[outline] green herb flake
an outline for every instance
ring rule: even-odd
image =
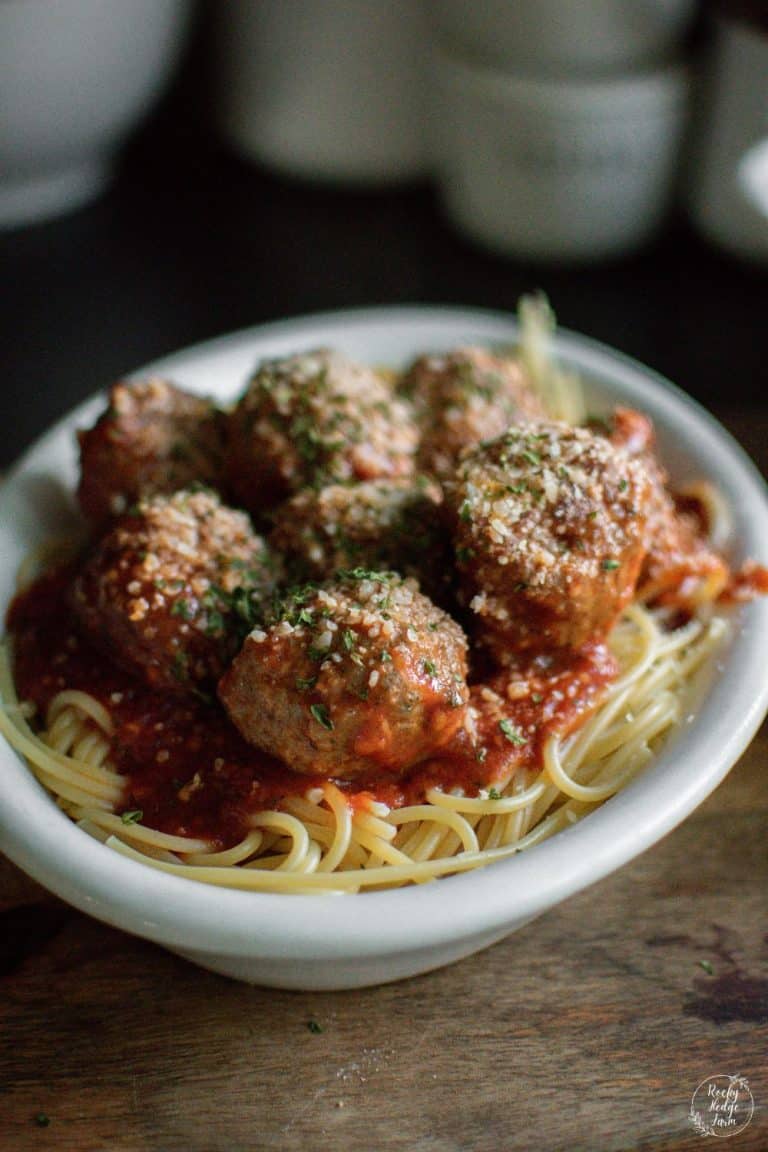
[[[521,746],[527,743],[525,738],[509,719],[504,719],[499,722],[499,728],[507,740],[515,746]]]
[[[605,559],[602,563],[602,569],[606,571],[612,571],[618,569],[620,566],[620,562],[615,559]]]
[[[310,712],[314,719],[324,728],[329,731],[334,730],[334,725],[325,706],[321,704],[312,704],[310,707]]]
[[[353,569],[342,569],[337,572],[337,578],[349,580],[360,581],[370,580],[381,583],[387,583],[398,575],[390,571],[380,571],[358,567]]]
[[[390,654],[387,650],[382,650],[380,657],[381,662],[391,662],[392,658]]]
[[[207,612],[207,621],[205,629],[207,635],[215,635],[221,633],[224,628],[224,618],[221,612],[215,609]]]
[[[40,1128],[47,1128],[50,1124],[50,1118],[43,1112],[38,1112],[34,1118],[35,1125]]]
[[[712,964],[708,961],[703,959],[698,961],[699,966],[709,975],[711,976],[715,973]]]
[[[422,661],[422,665],[423,669],[427,675],[433,677],[437,676],[437,668],[434,662],[426,659]]]
[[[353,631],[347,629],[342,632],[342,642],[344,647],[347,652],[351,652],[356,648],[357,638]]]
[[[531,699],[534,704],[540,704],[543,699],[543,695],[539,693],[532,693]]]
[[[122,813],[121,818],[123,825],[130,825],[138,823],[143,819],[143,811],[140,809],[135,809],[133,810],[128,810]]]
[[[295,681],[296,689],[300,692],[304,692],[312,689],[317,682],[317,677],[313,677],[305,678],[297,677]]]
[[[321,1034],[324,1030],[322,1026],[314,1019],[310,1019],[307,1023],[307,1027],[311,1034]]]
[[[524,449],[521,454],[524,460],[533,466],[537,466],[541,464],[541,458],[540,454],[529,449]]]
[[[493,800],[500,800],[502,797],[502,793],[498,791],[495,787],[491,787],[488,791],[488,799]]]
[[[192,620],[193,615],[193,611],[188,601],[183,598],[176,599],[171,608],[171,615],[180,617],[186,621]]]
[[[459,519],[465,522],[469,521],[471,518],[471,506],[469,500],[464,500],[459,510]]]

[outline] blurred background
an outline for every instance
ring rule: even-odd
[[[652,365],[716,411],[732,428],[766,426],[764,387],[768,345],[768,4],[745,0],[483,0],[4,0],[0,7],[0,468],[5,468],[57,415],[122,375],[174,349],[263,321],[329,309],[392,303],[452,303],[512,311],[523,291],[546,291],[562,325],[598,338]]]

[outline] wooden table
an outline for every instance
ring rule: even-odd
[[[444,1152],[456,1150],[695,1150],[705,1141],[688,1119],[692,1095],[701,1081],[718,1074],[746,1076],[755,1104],[753,1120],[733,1141],[733,1152],[768,1149],[768,863],[768,727],[764,730],[718,792],[671,835],[639,859],[486,952],[436,973],[380,988],[344,993],[292,993],[252,988],[204,972],[147,943],[101,925],[55,900],[0,859],[0,1149],[4,1152],[51,1149],[67,1152],[248,1152],[255,1149]],[[720,408],[719,413],[766,471],[768,452],[766,421]]]

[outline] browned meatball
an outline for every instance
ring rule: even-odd
[[[141,501],[134,513],[119,518],[88,557],[74,585],[73,599],[82,627],[92,640],[153,687],[185,691],[217,680],[237,650],[244,634],[252,627],[263,598],[271,592],[274,582],[274,561],[264,541],[254,533],[246,514],[223,506],[214,493],[181,491],[171,496],[158,495]]]
[[[390,385],[377,373],[330,350],[319,350],[261,364],[230,418],[226,469],[230,484],[239,501],[257,516],[305,486],[412,474],[417,435],[409,405],[396,398]]]
[[[299,772],[350,779],[372,769],[399,773],[446,745],[465,721],[468,692],[466,681],[466,638],[458,625],[417,590],[416,583],[391,573],[370,573],[359,568],[322,587],[309,585],[288,594],[271,622],[252,632],[219,686],[219,694],[232,719],[247,740],[278,757]]]
[[[462,574],[464,596],[476,618],[479,637],[501,661],[511,648],[578,647],[593,638],[602,638],[610,629],[633,594],[646,546],[646,527],[653,487],[645,463],[588,430],[554,422],[539,422],[511,428],[503,436],[474,450],[462,461],[456,481],[446,486],[446,498],[454,515],[457,564]]]
[[[540,401],[527,385],[521,368],[514,360],[498,357],[481,347],[458,348],[445,355],[424,356],[416,361],[403,378],[401,389],[413,402],[422,433],[417,459],[418,467],[443,479],[453,475],[462,451],[484,440],[498,436],[512,423],[544,416]]]
[[[371,569],[397,570],[401,575],[414,576],[431,595],[447,591],[449,537],[441,515],[442,490],[434,481],[422,476],[411,479],[376,480],[350,485],[331,485],[318,489],[304,489],[279,508],[275,514],[275,527],[269,539],[275,550],[284,554],[296,580],[320,580],[334,575],[337,571],[361,566]]]
[[[116,383],[110,391],[108,407],[92,429],[78,432],[81,466],[78,496],[82,511],[94,525],[102,526],[110,517],[121,514],[141,495],[180,490],[197,481],[217,488],[220,484],[224,444],[224,415],[208,400],[189,394],[163,379],[153,378],[138,382]]]

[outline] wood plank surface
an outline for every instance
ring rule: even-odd
[[[0,1144],[2,1152],[55,1149],[68,1152],[250,1152],[255,1149],[443,1152],[696,1150],[716,1143],[696,1133],[688,1117],[693,1092],[704,1079],[717,1074],[746,1076],[756,1106],[750,1125],[727,1146],[737,1152],[765,1152],[768,1144],[768,730],[766,726],[721,788],[679,828],[637,860],[485,952],[438,972],[392,985],[346,993],[300,994],[253,988],[201,971],[157,947],[98,924],[50,897],[7,862],[0,861]],[[767,421],[718,410],[765,470],[768,459]]]

